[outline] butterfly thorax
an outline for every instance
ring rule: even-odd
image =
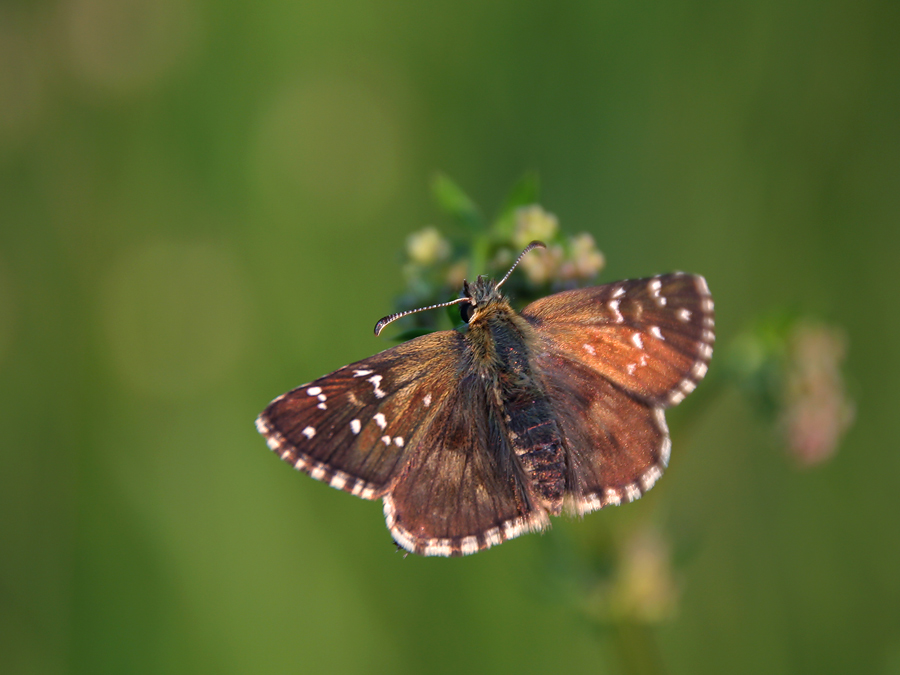
[[[492,280],[479,278],[477,283],[463,287],[472,303],[466,339],[470,347],[474,369],[479,374],[486,389],[487,399],[492,405],[491,414],[514,452],[531,488],[531,497],[540,502],[542,507],[552,514],[558,514],[561,510],[566,481],[565,447],[562,434],[556,422],[543,384],[531,364],[536,338],[533,327],[514,310]]]
[[[531,376],[527,368],[527,355],[534,340],[533,328],[515,312],[507,299],[499,290],[494,280],[479,276],[475,283],[464,282],[463,292],[470,302],[463,306],[461,313],[468,326],[466,337],[472,351],[475,368],[484,379],[508,378],[512,376],[520,381],[520,386],[527,386]]]

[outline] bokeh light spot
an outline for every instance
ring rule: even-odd
[[[186,57],[199,43],[199,17],[195,5],[188,0],[68,0],[63,7],[64,22],[70,51],[70,64],[74,73],[86,82],[100,88],[118,92],[127,92],[149,88],[186,61]]]
[[[256,144],[255,168],[258,187],[268,203],[286,202],[290,205],[298,198],[313,207],[338,215],[350,215],[368,212],[384,203],[395,191],[398,185],[404,148],[401,130],[402,107],[391,93],[351,77],[336,77],[285,87],[261,114]]]
[[[16,140],[22,138],[25,132],[33,128],[43,107],[44,93],[44,55],[41,48],[41,35],[32,22],[11,12],[7,9],[0,7],[0,140]]]
[[[127,386],[135,391],[167,397],[190,396],[216,383],[234,368],[243,346],[247,319],[247,297],[237,265],[227,252],[211,244],[195,243],[157,242],[122,255],[111,268],[102,291],[103,316],[110,357],[116,372]]]

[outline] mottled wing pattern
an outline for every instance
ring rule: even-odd
[[[447,381],[457,378],[460,360],[465,349],[464,337],[455,331],[445,331],[420,337],[338,370],[276,398],[257,419],[257,427],[272,450],[284,460],[318,480],[366,499],[375,499],[384,495],[401,474],[411,454],[423,439],[433,434],[431,421],[446,407]]]
[[[427,439],[417,446],[404,473],[384,500],[386,520],[396,542],[405,549],[424,555],[468,555],[524,533],[542,529],[548,525],[547,513],[538,502],[522,472],[501,420],[503,414],[491,401],[484,379],[471,371],[455,383],[447,404],[431,425]]]
[[[622,282],[558,293],[529,304],[521,314],[536,328],[541,340],[540,349],[563,354],[568,359],[593,369],[624,390],[654,405],[671,406],[680,402],[705,375],[712,354],[714,339],[713,301],[703,277],[679,273]]]
[[[534,302],[521,313],[535,328],[537,337],[532,364],[543,381],[568,450],[567,507],[578,514],[637,499],[655,483],[667,465],[671,447],[663,409],[680,402],[706,373],[714,340],[713,302],[703,278],[679,273],[560,293]]]
[[[608,379],[583,364],[551,352],[537,356],[535,365],[544,381],[556,421],[562,431],[567,451],[565,509],[581,515],[609,505],[616,505],[635,500],[652,487],[667,465],[671,446],[662,406],[650,404],[629,394]]]

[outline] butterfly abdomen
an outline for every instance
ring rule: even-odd
[[[566,453],[559,430],[555,422],[547,421],[526,429],[521,433],[512,432],[512,441],[515,452],[530,480],[531,486],[545,509],[554,516],[561,513],[566,484]]]
[[[504,299],[484,314],[484,320],[470,324],[469,338],[493,357],[489,362],[481,365],[487,371],[493,387],[493,403],[502,416],[507,441],[518,460],[519,470],[523,473],[537,507],[557,516],[561,512],[567,477],[566,451],[562,433],[554,419],[550,403],[540,380],[536,378],[531,363],[532,346],[535,342],[532,327],[518,316]]]

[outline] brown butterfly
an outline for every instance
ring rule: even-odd
[[[676,273],[557,293],[532,303],[517,314],[499,289],[524,255],[542,243],[533,241],[499,283],[480,276],[474,284],[464,283],[462,297],[424,310],[459,303],[467,332],[443,331],[419,337],[331,373],[276,398],[257,419],[257,427],[275,454],[314,478],[365,499],[382,499],[388,528],[397,545],[416,554],[450,556],[470,554],[549,525],[549,516],[567,512],[579,515],[636,499],[653,486],[667,465],[671,446],[663,410],[680,402],[706,374],[714,343],[713,301],[703,277]],[[376,335],[389,323],[410,311],[383,318],[376,326]]]

